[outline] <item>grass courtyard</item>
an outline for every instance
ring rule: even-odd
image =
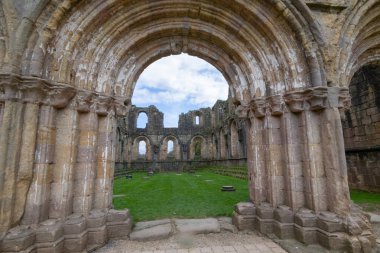
[[[115,179],[113,193],[114,194],[113,203],[116,209],[128,208],[130,211],[135,221],[152,220],[171,217],[184,218],[197,218],[206,217],[231,216],[234,205],[239,202],[248,200],[248,181],[227,176],[218,175],[211,172],[203,171],[198,171],[194,174],[186,173],[159,173],[148,177],[146,173],[133,173],[133,179],[121,178]],[[220,188],[224,185],[231,185],[235,187],[236,192],[222,192]]]
[[[248,184],[247,180],[226,176],[220,175],[204,170],[193,174],[187,173],[158,173],[150,177],[145,173],[133,173],[133,179],[127,179],[123,177],[115,179],[113,191],[114,196],[113,201],[114,207],[117,209],[129,208],[135,221],[152,220],[164,218],[195,218],[225,216],[230,216],[235,204],[241,201],[246,201],[249,199],[248,192]],[[351,190],[351,196],[352,200],[366,211],[380,213],[380,194]],[[236,188],[236,192],[223,192],[220,190],[222,185],[231,185]]]

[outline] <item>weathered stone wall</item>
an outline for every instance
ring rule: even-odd
[[[362,67],[358,70],[353,77],[349,86],[351,98],[351,107],[345,114],[345,118],[343,121],[343,131],[344,135],[350,188],[380,192],[380,99],[380,64],[373,64]]]
[[[212,108],[202,108],[179,115],[178,128],[165,128],[163,125],[163,119],[164,115],[153,105],[145,108],[133,106],[126,116],[118,118],[118,124],[117,137],[118,143],[116,161],[120,163],[123,162],[129,167],[139,161],[143,162],[145,168],[150,168],[161,164],[154,162],[167,160],[178,161],[205,160],[225,159],[232,158],[237,159],[246,157],[245,134],[245,121],[238,119],[235,113],[235,108],[230,99],[226,101],[218,100]],[[145,128],[137,128],[137,119],[141,113],[146,113],[148,120]],[[140,141],[145,141],[147,145],[146,155],[143,160],[139,155],[138,145]],[[173,149],[174,157],[167,156],[168,140],[173,140]],[[200,144],[200,154],[196,155],[195,147],[197,142]],[[197,115],[199,118],[199,124],[195,123]],[[221,153],[222,148],[225,153],[224,158]],[[145,161],[150,161],[149,165]],[[223,135],[218,134],[222,131]]]
[[[116,117],[127,113],[138,76],[152,62],[168,55],[184,53],[203,58],[220,70],[229,85],[231,101],[239,118],[246,123],[247,160],[250,182],[249,188],[252,207],[246,220],[236,216],[248,228],[270,233],[274,230],[279,237],[294,237],[305,243],[319,243],[330,249],[355,252],[369,252],[374,242],[367,219],[350,201],[342,130],[339,111],[348,105],[348,85],[358,69],[380,59],[379,40],[380,2],[376,0],[274,0],[270,1],[162,0],[149,1],[99,0],[86,1],[66,0],[60,1],[38,0],[1,0],[0,5],[0,101],[3,105],[0,133],[0,250],[4,252],[16,252],[20,251],[81,252],[103,244],[110,238],[127,236],[131,224],[128,213],[111,210],[112,182],[114,168],[116,141]],[[221,156],[227,157],[228,131],[223,125],[213,137],[221,143]]]

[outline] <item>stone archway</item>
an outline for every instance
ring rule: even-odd
[[[168,159],[169,158],[175,159],[176,160],[180,160],[181,157],[180,144],[177,137],[173,136],[167,136],[163,138],[161,142],[160,155],[160,160],[163,161]],[[168,145],[169,141],[172,141],[173,143],[173,147],[172,154],[173,155],[169,156],[168,151]]]
[[[21,225],[63,226],[60,219],[67,219],[66,225],[83,223],[81,234],[91,234],[88,244],[101,244],[105,241],[97,241],[92,232],[96,231],[108,238],[126,235],[130,227],[128,212],[111,210],[116,122],[116,118],[128,112],[136,80],[145,67],[159,58],[173,54],[186,53],[203,58],[220,70],[229,84],[230,92],[240,118],[251,123],[247,137],[251,146],[247,150],[250,179],[250,198],[257,211],[252,214],[259,224],[259,229],[266,234],[274,228],[279,237],[283,237],[286,231],[296,229],[297,239],[307,243],[305,237],[309,232],[327,247],[334,248],[332,241],[337,237],[352,248],[365,248],[365,239],[371,240],[371,234],[351,235],[352,227],[366,230],[364,218],[351,209],[339,111],[349,101],[345,83],[338,83],[339,78],[331,78],[337,69],[351,71],[361,52],[341,52],[340,63],[332,64],[328,43],[339,46],[336,41],[325,41],[323,33],[310,8],[302,0],[284,1],[245,1],[235,0],[205,1],[162,0],[152,1],[104,0],[84,1],[40,1],[31,1],[22,11],[11,1],[1,1],[0,5],[4,15],[0,15],[1,34],[8,38],[0,41],[0,75],[1,94],[0,163],[0,235],[4,235],[12,228],[19,233],[37,233],[33,229],[17,227]],[[350,34],[357,21],[356,14],[379,10],[376,1],[364,1],[351,9],[355,12],[349,19],[341,35]],[[336,231],[329,226],[337,220],[347,226]],[[365,17],[359,25],[364,29],[368,21]],[[371,39],[364,45],[379,45]],[[76,230],[64,229],[69,235]],[[157,146],[151,152],[158,154]],[[99,218],[100,223],[90,222]]]
[[[208,158],[207,151],[207,143],[206,139],[203,136],[197,135],[190,140],[190,142],[189,159],[192,160],[200,160]]]
[[[133,141],[132,162],[133,161],[141,159],[140,156],[139,147],[140,149],[140,143],[141,141],[145,142],[146,152],[143,159],[148,161],[152,160],[152,145],[150,139],[145,136],[137,136]]]

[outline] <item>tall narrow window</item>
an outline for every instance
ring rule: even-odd
[[[139,141],[138,147],[139,159],[146,159],[146,142],[144,140],[140,140],[142,141]]]
[[[174,147],[174,142],[171,140],[169,140],[167,146],[167,153],[168,157],[173,157],[174,155],[173,149]]]
[[[200,124],[200,118],[201,117],[197,116],[195,118],[195,124],[198,125]]]
[[[144,112],[140,112],[142,113],[139,113],[137,120],[137,128],[145,128],[147,127],[148,119],[147,114]]]

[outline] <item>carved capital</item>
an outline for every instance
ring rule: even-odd
[[[50,105],[57,109],[61,109],[66,107],[74,96],[75,96],[76,92],[75,88],[55,85],[51,87],[48,93],[48,100]]]
[[[281,95],[275,95],[277,96],[272,96],[267,98],[267,100],[270,110],[272,116],[280,116],[283,114],[284,110],[284,101]]]
[[[305,98],[307,102],[308,102],[310,106],[310,110],[314,110],[313,111],[317,110],[321,110],[326,108],[327,107],[327,103],[328,89],[327,87],[315,87],[317,88],[313,88],[306,91]]]
[[[340,89],[338,97],[338,108],[341,109],[346,110],[350,108],[351,106],[351,97],[347,88],[344,88]]]
[[[264,98],[256,98],[251,101],[251,107],[253,111],[255,117],[260,118],[265,117],[266,111],[266,102]]]
[[[102,96],[100,96],[96,98],[96,113],[100,116],[107,116],[109,112],[111,109],[111,105],[113,101],[113,98]]]
[[[42,104],[45,100],[49,90],[48,86],[42,81],[40,80],[32,80],[32,81],[25,83],[24,82],[21,86],[21,90],[23,94],[23,101],[27,103]]]
[[[121,99],[116,99],[114,102],[115,112],[117,116],[126,116],[131,107],[131,100],[129,99],[124,100],[124,101]]]
[[[0,78],[0,99],[3,100],[7,100],[16,101],[22,98],[21,90],[19,89],[19,85],[21,81],[20,77],[15,76],[5,75],[1,75]]]
[[[91,108],[91,106],[93,103],[93,98],[94,94],[89,92],[83,91],[81,91],[76,94],[76,108],[78,112],[82,113],[86,113],[90,112]]]
[[[235,111],[235,114],[239,117],[237,118],[244,119],[245,119],[249,117],[250,106],[249,108],[249,106],[239,105],[238,105]]]
[[[298,113],[303,111],[304,109],[304,95],[302,91],[296,91],[284,95],[284,99],[286,104],[287,104],[290,111],[294,113]]]

